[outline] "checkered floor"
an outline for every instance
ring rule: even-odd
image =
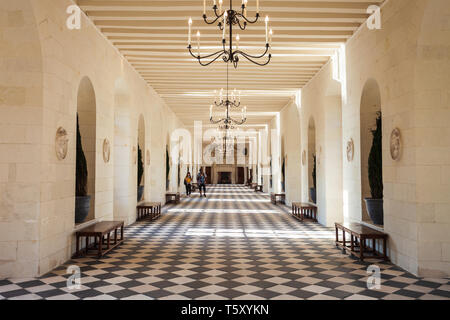
[[[334,232],[317,224],[302,224],[289,215],[289,208],[270,204],[268,195],[254,192],[241,186],[211,186],[208,191],[208,198],[199,198],[198,192],[190,198],[184,198],[180,205],[164,207],[162,219],[154,222],[145,221],[136,223],[126,229],[126,242],[101,260],[88,258],[71,261],[43,277],[36,279],[0,280],[0,299],[215,299],[285,299],[450,299],[450,279],[419,279],[388,263],[375,262],[381,269],[381,288],[372,290],[367,289],[367,269],[374,261],[362,263],[336,249],[333,242]],[[67,268],[72,265],[80,267],[82,274],[82,287],[73,291],[67,288]]]

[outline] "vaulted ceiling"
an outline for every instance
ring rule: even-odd
[[[209,121],[209,107],[214,97],[214,91],[226,86],[226,65],[221,59],[208,67],[203,67],[187,52],[188,24],[189,17],[193,18],[193,33],[201,32],[201,45],[204,53],[220,49],[222,35],[216,26],[208,26],[202,21],[203,7],[203,0],[77,0],[78,4],[81,8],[100,30],[120,51],[143,77],[159,94],[186,125],[191,126],[194,120]],[[242,91],[242,103],[248,106],[249,124],[265,124],[288,103],[297,90],[303,87],[320,69],[340,45],[346,42],[369,16],[366,11],[371,4],[380,5],[384,0],[365,1],[361,0],[260,0],[261,16],[270,16],[270,25],[274,32],[272,47],[273,60],[268,66],[261,67],[241,60],[237,71],[230,67],[230,87]],[[264,19],[256,24],[249,25],[246,31],[240,31],[241,47],[251,53],[264,51],[265,35]],[[256,0],[249,0],[249,17],[255,14]],[[207,0],[209,17],[212,15],[213,0]],[[234,6],[241,5],[241,0],[233,0]],[[229,0],[224,0],[224,7],[229,7]]]

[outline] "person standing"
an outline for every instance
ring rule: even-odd
[[[186,194],[189,198],[192,192],[192,180],[190,172],[188,172],[184,180],[184,182],[186,190]]]
[[[199,186],[200,198],[202,195],[202,191],[203,189],[203,194],[205,198],[206,196],[206,179],[207,175],[203,172],[203,168],[201,168],[200,171],[197,176],[197,182]]]

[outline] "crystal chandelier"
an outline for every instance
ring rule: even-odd
[[[203,18],[206,24],[210,25],[218,23],[218,27],[222,33],[222,49],[214,53],[210,54],[201,55],[200,48],[200,31],[197,32],[197,52],[194,54],[191,41],[192,39],[192,18],[189,19],[189,32],[188,49],[191,55],[203,66],[208,66],[217,60],[222,57],[223,61],[227,63],[232,63],[236,69],[241,57],[242,57],[255,64],[262,66],[269,64],[272,56],[270,52],[273,33],[272,29],[269,30],[269,19],[266,15],[265,22],[265,49],[263,53],[258,55],[252,55],[239,49],[240,35],[236,34],[236,44],[233,43],[233,26],[239,27],[240,30],[246,30],[248,24],[254,24],[260,19],[259,8],[259,0],[256,0],[256,17],[252,20],[249,19],[247,14],[248,0],[242,0],[241,10],[237,11],[233,9],[232,0],[230,0],[230,6],[228,10],[223,11],[223,0],[219,0],[219,6],[217,6],[217,1],[215,0],[213,5],[214,15],[212,19],[208,20],[206,13],[206,0],[204,0],[203,7]],[[227,36],[227,29],[229,30]],[[264,61],[260,61],[264,58]]]

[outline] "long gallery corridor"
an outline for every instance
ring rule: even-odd
[[[334,245],[334,231],[313,223],[302,224],[292,217],[288,207],[271,205],[269,196],[244,187],[230,186],[209,186],[206,200],[194,192],[192,198],[184,198],[179,205],[164,206],[162,219],[154,222],[142,221],[128,227],[125,232],[126,242],[102,260],[87,258],[71,261],[39,279],[0,280],[0,299],[205,299],[244,299],[248,300],[269,299],[450,299],[450,281],[443,279],[419,279],[388,263],[376,263],[381,267],[382,285],[380,290],[367,290],[367,267],[371,264],[370,260],[363,263],[340,252]],[[66,288],[67,268],[72,264],[80,266],[82,274],[82,286],[80,290],[70,291]]]

